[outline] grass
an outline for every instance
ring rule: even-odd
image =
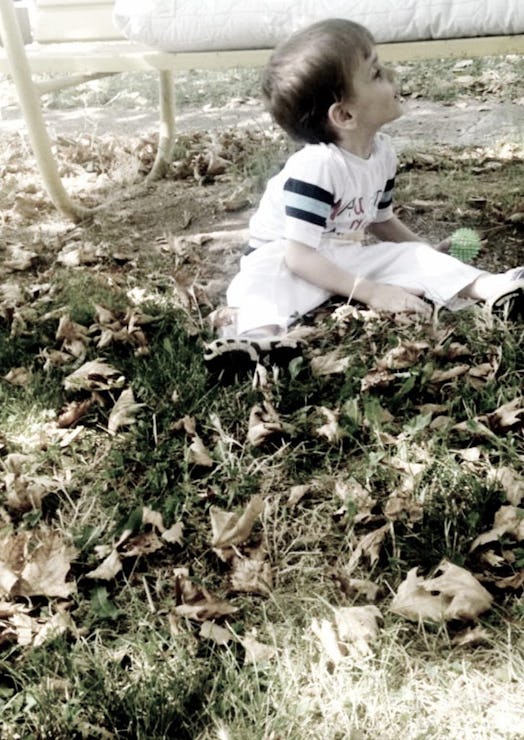
[[[418,566],[427,574],[444,557],[470,568],[478,567],[468,550],[475,535],[487,529],[505,496],[498,486],[486,482],[481,468],[470,470],[458,461],[457,451],[479,442],[468,434],[438,431],[419,421],[419,404],[435,400],[435,390],[427,385],[426,356],[409,368],[415,381],[407,386],[402,375],[386,390],[360,395],[360,381],[394,342],[428,336],[422,327],[397,326],[394,340],[387,320],[345,329],[328,317],[321,324],[322,338],[310,346],[309,354],[337,345],[357,359],[344,374],[315,378],[306,363],[282,373],[269,392],[252,389],[250,377],[229,386],[214,383],[203,367],[200,345],[186,333],[186,317],[165,305],[148,305],[150,355],[137,358],[129,348],[113,345],[102,354],[128,378],[142,407],[135,424],[110,439],[105,431],[109,408],[96,406],[83,421],[86,431],[71,447],[37,443],[50,419],[66,399],[62,382],[70,367],[45,371],[35,349],[53,341],[47,322],[39,322],[37,301],[33,322],[24,332],[32,341],[9,343],[7,323],[2,323],[2,368],[17,363],[33,368],[30,386],[0,385],[3,431],[9,453],[28,454],[39,475],[53,476],[63,482],[37,511],[4,510],[4,533],[56,531],[78,549],[71,569],[78,588],[70,600],[33,599],[31,614],[44,622],[62,604],[73,621],[68,631],[36,648],[8,639],[3,649],[1,695],[4,737],[198,737],[202,738],[337,737],[518,737],[513,681],[522,681],[521,596],[500,591],[496,607],[479,621],[488,631],[487,644],[472,650],[450,645],[457,627],[414,626],[388,612],[388,600],[409,568]],[[228,599],[240,609],[228,622],[236,635],[252,634],[277,650],[271,661],[250,665],[240,644],[221,646],[199,637],[198,623],[187,621],[170,627],[169,615],[177,602],[173,568],[189,564],[193,581],[225,596],[229,593],[227,569],[210,549],[210,505],[238,511],[256,491],[266,497],[266,510],[251,539],[264,542],[275,579],[269,597],[230,593]],[[337,497],[333,483],[352,477],[366,487],[374,498],[375,521],[384,522],[383,506],[403,475],[390,466],[394,456],[415,461],[423,455],[431,461],[413,493],[425,502],[423,518],[413,523],[403,515],[390,523],[395,537],[387,540],[374,567],[363,561],[354,574],[376,582],[385,624],[372,651],[331,664],[312,629],[313,620],[329,619],[334,607],[361,602],[339,586],[358,537],[376,526],[354,520],[359,507]],[[488,327],[474,313],[443,320],[439,330],[470,347],[472,365],[481,364],[494,346],[501,346],[504,359],[496,382],[477,389],[464,380],[439,388],[439,396],[456,422],[485,412],[521,393],[522,337],[503,326]],[[140,515],[144,504],[163,515],[166,526],[184,521],[184,543],[126,559],[123,570],[108,581],[85,578],[97,562],[96,547],[114,542],[127,528],[136,535],[148,533]],[[283,441],[258,449],[244,441],[250,407],[263,396],[270,398],[291,429]],[[523,447],[513,430],[480,443],[485,461],[518,467]],[[187,436],[173,431],[178,418],[190,414],[215,463],[204,470],[190,462]],[[314,434],[318,406],[341,409],[341,440],[331,444]],[[56,272],[53,302],[60,307],[70,296],[89,295],[90,274],[84,273],[79,284],[66,272]],[[294,508],[286,502],[291,486],[317,479],[317,487]],[[96,320],[92,303],[84,298],[73,313],[87,325]],[[112,294],[113,303],[121,306],[125,296]],[[383,441],[383,434],[396,441],[392,447]],[[170,401],[176,387],[179,401]]]
[[[208,373],[202,358],[202,343],[209,335],[206,303],[183,305],[173,286],[183,270],[201,271],[207,246],[191,245],[191,259],[144,247],[128,261],[111,260],[110,220],[83,226],[82,242],[108,245],[94,264],[68,268],[54,258],[70,235],[67,226],[52,232],[42,210],[30,222],[39,257],[27,271],[7,275],[24,297],[0,302],[0,733],[2,740],[21,738],[196,738],[200,740],[361,739],[520,738],[523,719],[519,690],[524,680],[524,600],[518,578],[524,564],[522,539],[507,533],[472,551],[474,539],[492,528],[495,514],[522,483],[522,374],[524,347],[521,328],[489,320],[476,308],[452,315],[442,312],[433,326],[394,322],[362,312],[348,313],[335,300],[309,320],[315,330],[301,357],[268,374],[266,385],[254,384],[250,373],[227,385]],[[510,266],[522,245],[522,225],[510,216],[519,212],[522,157],[516,153],[446,150],[403,154],[397,193],[397,205],[414,229],[440,237],[465,221],[481,232],[486,242],[479,258],[484,266]],[[430,576],[443,557],[475,574],[493,596],[492,607],[476,618],[411,622],[391,610],[392,597],[411,568]],[[287,153],[284,139],[258,133],[234,137],[231,182],[242,182],[254,196]],[[331,635],[341,607],[374,604],[381,612],[377,637],[367,647],[338,639],[335,652],[318,634]],[[265,501],[248,534],[229,551],[215,547],[211,521],[217,508],[240,515],[255,494]],[[92,389],[67,390],[63,381],[87,360],[103,359],[125,377],[124,386]],[[206,620],[229,630],[227,643],[203,635],[202,619],[176,611],[193,603],[194,592],[237,609]],[[266,402],[274,407],[283,428],[258,447],[248,442],[248,422],[254,405]],[[423,349],[390,371],[384,383],[362,388],[392,350],[419,342]],[[235,557],[256,571],[256,552],[267,566],[263,581],[242,590],[235,579]],[[114,435],[107,431],[115,403],[129,387],[138,405]],[[31,569],[11,588],[11,577],[41,553],[49,553],[41,568],[48,579],[27,596]],[[335,349],[350,360],[343,372],[316,375],[313,361]],[[201,206],[214,189],[180,180],[170,205],[184,192]],[[355,555],[364,538],[383,526],[385,535],[377,550]],[[105,577],[91,574],[112,551],[118,554],[120,569]],[[148,213],[135,202],[137,220],[121,223],[119,248]],[[182,535],[166,541],[149,511],[161,514],[165,529],[182,524]],[[203,135],[179,138],[179,154],[207,143]],[[466,363],[468,371],[440,383],[434,374]],[[84,401],[89,407],[76,423],[57,422]],[[456,643],[464,628],[484,630],[476,643]],[[337,418],[336,434],[318,433],[327,420],[325,408]],[[31,373],[19,385],[4,376],[21,366]],[[514,400],[516,411],[503,421],[492,413]],[[202,78],[188,79],[187,98],[195,101]],[[57,336],[61,316],[82,325]],[[503,469],[515,476],[509,490],[493,473]],[[249,638],[264,645],[264,655],[252,660]],[[6,208],[6,232],[11,240],[16,220]],[[370,598],[354,584],[355,577],[376,590]],[[459,72],[436,65],[437,78]],[[99,342],[109,329],[115,332],[112,342]],[[98,306],[112,311],[112,318],[102,319]],[[200,443],[211,461],[197,457]],[[237,95],[248,95],[249,79]],[[136,327],[128,334],[130,311]],[[50,354],[68,349],[66,359]],[[188,568],[191,587],[181,571]]]

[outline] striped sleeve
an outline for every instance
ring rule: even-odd
[[[393,197],[393,193],[395,181],[394,177],[386,181],[386,183],[381,198],[378,204],[378,209],[383,210],[390,207],[392,205]]]
[[[314,247],[318,246],[334,204],[334,194],[318,186],[299,179],[289,178],[284,184],[285,228],[285,237]]]

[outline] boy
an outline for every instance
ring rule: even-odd
[[[512,318],[521,313],[524,301],[524,266],[499,274],[491,274],[461,262],[445,253],[446,243],[431,247],[393,214],[392,197],[397,162],[389,137],[380,132],[381,127],[401,116],[401,106],[392,72],[380,64],[371,34],[361,25],[342,19],[327,19],[298,32],[274,51],[264,75],[263,94],[273,118],[291,137],[305,145],[290,157],[283,170],[269,181],[258,209],[250,221],[250,241],[240,266],[227,291],[229,325],[222,333],[234,339],[216,340],[207,346],[205,357],[209,362],[223,354],[244,350],[253,361],[277,344],[285,344],[285,330],[298,317],[312,310],[333,295],[345,296],[377,311],[414,313],[428,319],[432,311],[431,303],[454,310],[484,300],[492,310]],[[374,244],[362,244],[365,231],[379,240]]]

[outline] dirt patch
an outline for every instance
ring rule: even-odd
[[[4,108],[0,128],[4,133],[0,154],[2,227],[2,258],[9,260],[12,249],[20,245],[37,253],[40,268],[51,270],[55,257],[84,243],[127,281],[163,268],[165,275],[204,285],[209,306],[221,300],[226,285],[237,267],[250,216],[267,176],[286,159],[285,145],[258,103],[239,100],[224,106],[182,111],[178,123],[181,132],[174,166],[166,179],[146,185],[144,175],[152,163],[156,142],[155,125],[153,112],[103,107],[103,109],[46,111],[65,186],[72,195],[88,205],[103,204],[90,221],[76,227],[56,212],[43,188],[16,106]],[[436,241],[465,224],[482,229],[488,240],[479,262],[488,269],[500,269],[522,262],[522,236],[516,215],[519,211],[517,182],[522,182],[522,145],[524,126],[524,108],[519,102],[474,100],[450,105],[415,98],[406,102],[406,115],[389,128],[407,174],[401,177],[396,199],[404,217],[416,231]],[[457,203],[454,175],[461,168],[468,170],[467,198]],[[218,153],[225,163],[223,169],[209,174],[209,158]],[[460,159],[461,147],[471,152],[478,148],[477,162]],[[509,162],[519,168],[505,177],[503,170]],[[16,279],[25,280],[21,270]]]

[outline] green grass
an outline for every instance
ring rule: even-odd
[[[190,244],[189,257],[155,249],[154,241],[177,208],[194,206],[211,231],[217,214],[207,205],[224,190],[184,180],[162,182],[123,209],[72,231],[43,208],[21,223],[9,204],[10,180],[4,189],[6,242],[0,248],[0,259],[6,260],[9,243],[31,245],[40,255],[31,270],[6,276],[21,287],[22,300],[0,302],[0,541],[10,538],[0,561],[24,540],[23,560],[56,535],[76,550],[67,579],[76,585],[69,597],[0,595],[0,740],[54,738],[194,738],[198,740],[299,740],[374,740],[462,738],[518,740],[523,721],[519,689],[524,680],[523,587],[499,582],[523,571],[524,546],[509,534],[472,551],[473,539],[493,526],[493,517],[507,495],[492,471],[503,467],[522,475],[522,413],[490,435],[472,421],[522,396],[523,340],[521,328],[488,321],[476,308],[453,315],[442,312],[434,326],[418,326],[360,314],[336,321],[336,300],[311,320],[319,330],[299,359],[269,375],[267,388],[254,387],[249,374],[228,385],[209,375],[202,360],[202,342],[211,335],[205,321],[210,305],[183,307],[173,286],[180,274],[200,273],[209,247]],[[402,155],[396,200],[403,217],[415,230],[438,239],[464,223],[478,229],[485,240],[478,264],[501,269],[517,263],[523,226],[510,217],[519,210],[522,157],[517,153],[449,149]],[[442,624],[410,622],[390,611],[391,597],[412,567],[427,577],[444,557],[476,574],[493,595],[493,606],[472,623],[455,620]],[[231,568],[212,547],[211,516],[215,507],[240,514],[255,493],[266,500],[247,542],[236,545],[238,555],[262,545],[273,580],[265,595],[233,590]],[[368,580],[378,587],[375,602],[383,617],[377,638],[366,653],[350,653],[336,663],[323,647],[314,625],[332,626],[337,608],[368,603],[351,584],[351,577]],[[225,133],[218,140],[231,148],[231,169],[216,185],[241,185],[256,199],[264,182],[284,161],[290,145],[275,132]],[[109,435],[106,427],[121,389],[66,392],[63,380],[84,362],[98,357],[118,370],[139,405],[134,422]],[[183,599],[179,568],[188,568],[192,583],[237,607],[236,613],[214,619],[235,637],[225,646],[200,635],[200,621],[173,612]],[[110,309],[120,324],[140,292],[148,297],[138,308],[150,318],[142,327],[149,352],[130,340],[98,345],[97,305]],[[362,382],[393,347],[420,340],[428,347],[381,386],[362,391]],[[257,448],[247,441],[250,409],[265,400],[273,403],[285,430]],[[85,356],[71,357],[65,365],[47,363],[48,352],[64,349],[56,334],[63,313],[86,328]],[[238,76],[238,90],[191,74],[181,81],[181,99],[202,104],[211,86],[223,102],[225,93],[249,96],[256,79]],[[404,72],[424,92],[436,79],[463,73],[488,76],[490,61],[453,73],[452,62],[410,68]],[[67,269],[54,258],[71,237],[102,247],[94,264]],[[183,522],[183,541],[165,542],[155,551],[154,526],[143,519],[144,506],[162,515],[165,528]],[[343,373],[315,376],[311,359],[337,348],[352,359]],[[69,628],[37,645],[22,629],[30,616],[35,630],[63,613]],[[384,525],[388,530],[374,560],[364,553],[351,572],[348,564],[362,538]],[[431,376],[465,362],[471,367],[492,366],[492,375],[479,380],[467,374],[436,384]],[[106,580],[89,576],[120,539],[121,571]],[[75,427],[58,429],[55,421],[70,403],[94,401]],[[118,171],[119,148],[95,142],[88,147],[112,173]],[[177,158],[208,146],[207,135],[179,136]],[[244,638],[252,637],[273,650],[271,658],[250,664]],[[322,406],[338,414],[339,435],[332,441],[317,433],[326,420]],[[452,641],[469,625],[485,630],[481,644],[458,646]],[[213,464],[197,465],[193,452],[189,416]],[[4,375],[22,366],[32,373],[26,385],[12,385]],[[111,101],[121,88],[100,81],[100,100]],[[404,496],[404,509],[386,514],[395,490]],[[288,499],[297,484],[309,487],[297,504]],[[213,271],[221,273],[223,252],[214,252]],[[518,82],[494,94],[518,96]],[[413,481],[402,465],[420,465]],[[149,104],[150,79],[144,79],[144,105]],[[129,244],[131,259],[113,258]],[[150,203],[162,197],[162,219]],[[443,410],[429,415],[426,404],[441,404]],[[450,350],[461,344],[465,353],[454,358]],[[363,488],[370,497],[366,505],[357,494]],[[509,69],[497,66],[501,80]]]
[[[456,452],[480,443],[485,462],[518,467],[523,443],[514,428],[488,440],[431,428],[417,410],[421,402],[444,402],[456,422],[487,412],[519,395],[524,354],[521,333],[497,324],[491,328],[472,311],[457,317],[442,316],[438,331],[468,345],[471,365],[481,364],[499,346],[503,357],[496,382],[477,388],[461,378],[437,390],[428,383],[428,364],[448,368],[453,362],[425,354],[409,368],[411,383],[401,375],[387,389],[359,393],[361,380],[387,350],[402,340],[428,338],[425,329],[404,324],[392,329],[386,320],[375,321],[372,332],[358,320],[346,327],[324,318],[321,338],[312,342],[301,365],[282,372],[269,391],[253,390],[249,376],[230,386],[215,383],[203,366],[200,339],[187,335],[187,317],[163,301],[146,307],[155,320],[146,327],[151,354],[137,358],[128,346],[110,345],[101,353],[91,346],[86,359],[101,355],[126,376],[142,406],[135,424],[111,438],[104,432],[111,404],[94,406],[84,420],[85,434],[69,447],[34,445],[49,419],[72,396],[63,392],[63,378],[71,368],[44,370],[37,349],[55,343],[49,321],[39,322],[40,305],[34,304],[34,321],[14,344],[8,340],[9,323],[1,323],[2,367],[25,364],[34,370],[30,387],[15,388],[2,381],[1,426],[8,451],[29,454],[42,474],[68,474],[36,516],[6,509],[4,532],[56,529],[79,549],[71,570],[78,587],[66,609],[75,624],[70,632],[38,647],[24,647],[9,639],[3,646],[0,691],[4,737],[253,738],[440,737],[518,737],[510,718],[518,716],[511,685],[522,678],[521,596],[495,589],[496,606],[480,620],[488,631],[488,643],[477,649],[453,648],[449,642],[459,627],[418,627],[388,613],[389,597],[412,566],[428,574],[443,557],[475,571],[480,565],[468,548],[477,534],[488,529],[504,495],[499,486],[486,481],[480,468],[467,469]],[[227,598],[240,609],[229,621],[236,635],[256,634],[257,639],[276,648],[275,658],[259,665],[246,664],[244,649],[234,642],[223,648],[198,636],[198,623],[183,620],[172,633],[168,616],[176,603],[173,568],[189,565],[193,581],[225,596],[229,593],[227,570],[210,548],[209,506],[240,510],[255,491],[267,497],[267,511],[252,537],[264,541],[275,578],[270,597],[231,593]],[[386,618],[379,640],[368,655],[348,658],[335,667],[327,660],[311,627],[313,620],[329,619],[333,607],[360,602],[340,589],[340,579],[358,537],[386,521],[382,507],[403,476],[390,463],[395,456],[414,461],[428,457],[427,469],[412,491],[413,499],[423,501],[423,516],[414,522],[401,513],[371,569],[365,558],[352,575],[371,579],[381,587],[377,603]],[[99,561],[94,547],[114,543],[124,530],[145,534],[140,513],[144,505],[162,513],[166,527],[181,519],[185,524],[184,543],[125,560],[123,571],[107,582],[85,578]],[[95,301],[105,301],[99,279],[83,274],[78,283],[57,272],[54,300],[57,306],[68,303],[76,320],[92,325]],[[250,407],[266,394],[289,425],[282,441],[257,450],[245,442]],[[359,507],[336,496],[333,481],[350,477],[364,485],[375,499],[373,524],[354,520]],[[344,374],[314,378],[307,358],[337,345],[355,359]],[[210,469],[191,464],[186,433],[175,430],[177,420],[186,415],[195,417],[197,430],[215,461]],[[316,436],[320,406],[340,409],[341,439],[334,444]],[[317,489],[293,508],[285,502],[292,485],[318,479]],[[45,620],[58,607],[59,599],[34,599],[31,614]],[[124,309],[125,295],[113,292],[112,307]]]

